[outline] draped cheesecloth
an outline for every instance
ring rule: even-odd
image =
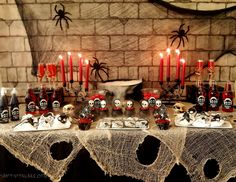
[[[236,175],[236,133],[235,129],[189,129],[172,126],[169,130],[160,131],[151,121],[149,130],[141,131],[123,131],[99,130],[95,129],[96,123],[93,123],[91,130],[83,131],[79,130],[77,125],[73,125],[69,130],[64,130],[37,132],[14,132],[12,128],[15,124],[12,123],[1,125],[0,132],[0,144],[2,145],[17,158],[25,163],[33,166],[41,171],[53,181],[59,181],[66,171],[69,164],[76,156],[83,146],[88,150],[91,156],[105,173],[112,175],[123,175],[128,176],[145,181],[163,181],[176,163],[181,163],[186,169],[192,181],[226,181],[231,177]],[[138,161],[136,151],[139,146],[149,134],[161,141],[156,160],[151,165],[143,165]],[[62,141],[71,142],[73,146],[73,150],[68,157],[62,160],[56,160],[51,157],[50,148],[53,144]],[[218,163],[220,167],[220,172],[214,179],[208,179],[204,176],[203,167],[208,159],[215,159]]]

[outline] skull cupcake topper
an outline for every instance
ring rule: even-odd
[[[134,104],[132,100],[128,100],[126,103],[126,110],[133,110],[134,109],[133,106]]]
[[[115,106],[112,108],[117,109],[121,109],[121,101],[119,99],[115,99],[113,102],[113,106]]]
[[[155,97],[150,97],[148,101],[148,102],[150,106],[151,107],[155,107],[156,100]]]
[[[89,100],[88,103],[90,108],[93,108],[94,106],[94,100]]]
[[[141,104],[141,106],[140,110],[148,110],[149,109],[149,105],[148,101],[144,100],[142,100],[140,104]]]

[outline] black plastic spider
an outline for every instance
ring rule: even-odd
[[[60,23],[60,27],[62,31],[63,29],[62,24],[62,20],[66,20],[65,21],[67,25],[67,28],[69,28],[69,25],[68,20],[72,22],[72,20],[67,16],[65,15],[68,15],[66,14],[71,15],[71,13],[65,11],[65,7],[64,5],[60,3],[60,5],[61,5],[63,9],[61,9],[57,10],[57,5],[55,5],[54,9],[56,13],[56,14],[53,19],[54,20],[56,19],[57,20],[56,25],[56,27],[59,21]]]
[[[170,39],[173,39],[171,45],[171,47],[173,43],[174,43],[177,38],[179,38],[179,43],[177,47],[178,49],[181,44],[182,41],[183,43],[183,48],[185,45],[184,39],[185,37],[188,42],[187,32],[188,33],[190,29],[188,25],[188,27],[187,31],[183,29],[183,26],[186,24],[181,24],[178,31],[172,31],[173,34],[175,34],[171,36]]]
[[[106,67],[106,63],[101,62],[100,64],[99,60],[95,57],[93,57],[95,61],[92,65],[90,63],[91,68],[92,67],[91,73],[92,75],[94,71],[95,75],[95,79],[99,78],[98,77],[100,78],[102,82],[104,81],[100,73],[101,71],[105,73],[107,76],[108,77],[109,77],[108,70],[109,72],[109,68]]]

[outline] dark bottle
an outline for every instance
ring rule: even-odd
[[[214,81],[212,81],[209,91],[208,95],[209,101],[209,111],[218,111],[219,109],[219,93],[216,87],[216,82]]]
[[[19,104],[18,99],[16,93],[16,89],[14,88],[13,87],[12,94],[9,104],[10,106],[10,113],[11,119],[12,121],[16,121],[19,120]]]
[[[57,89],[54,89],[51,97],[52,107],[53,111],[59,111],[61,106],[62,101],[61,92],[60,88],[55,88]]]
[[[207,111],[206,110],[206,92],[201,81],[199,79],[197,82],[197,86],[196,101],[196,106],[197,112]]]
[[[41,85],[41,87],[39,95],[39,112],[40,114],[47,113],[48,111],[48,96],[46,91],[46,87],[45,89],[44,85]]]
[[[233,100],[234,94],[233,96],[232,86],[230,82],[227,82],[225,85],[224,91],[222,95],[223,102],[222,105],[222,111],[225,112],[233,112]]]
[[[9,121],[9,112],[8,107],[7,96],[5,94],[5,89],[3,88],[1,89],[0,104],[0,123],[8,123]]]
[[[36,112],[36,103],[37,99],[35,95],[33,90],[29,84],[28,89],[25,97],[26,111],[25,109],[27,115],[28,114],[35,114]]]

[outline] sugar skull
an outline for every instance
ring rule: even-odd
[[[107,104],[105,100],[103,100],[100,102],[101,108],[106,108],[106,104]]]
[[[144,100],[142,100],[141,103],[141,107],[145,109],[148,108],[149,105],[148,101]]]
[[[90,100],[88,101],[89,107],[93,108],[94,106],[94,100]]]
[[[163,105],[162,104],[161,100],[157,99],[159,100],[156,100],[155,104],[157,108],[159,108]]]

